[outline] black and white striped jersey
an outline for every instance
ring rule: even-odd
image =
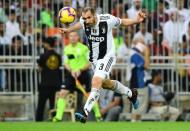
[[[88,46],[90,50],[89,59],[92,63],[93,62],[99,59],[103,59],[105,57],[115,57],[115,47],[112,32],[112,28],[119,26],[121,22],[121,19],[117,17],[113,16],[109,14],[97,14],[97,22],[95,26],[91,27],[87,26],[81,16],[80,21],[80,22],[83,27],[84,30],[88,40]]]

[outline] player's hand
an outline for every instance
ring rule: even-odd
[[[146,15],[143,11],[139,11],[137,15],[137,18],[136,18],[139,23],[143,21],[146,17]]]
[[[101,115],[105,115],[107,111],[107,110],[103,108],[103,109],[100,110]]]
[[[71,73],[74,78],[78,78],[80,76],[81,72],[79,71],[73,71],[75,72],[71,72]]]
[[[63,34],[66,33],[70,32],[69,31],[69,29],[63,28],[59,28],[59,32]]]
[[[62,98],[64,98],[68,93],[69,92],[63,89],[61,89],[59,93],[59,97]]]

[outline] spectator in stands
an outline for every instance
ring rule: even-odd
[[[100,101],[101,115],[103,116],[103,120],[106,121],[118,121],[119,119],[119,114],[122,112],[123,104],[122,96],[121,95],[117,93],[113,93],[112,91],[108,90],[104,90],[100,93],[103,93],[100,95],[100,99],[99,103]]]
[[[80,90],[76,88],[76,79],[78,79],[82,85],[83,84],[84,84],[86,88],[85,87],[86,92],[90,92],[91,86],[91,79],[90,68],[90,64],[88,60],[88,49],[86,46],[79,42],[79,37],[77,33],[78,32],[71,32],[69,35],[70,44],[65,47],[64,50],[64,55],[65,59],[64,63],[65,71],[65,85],[60,91],[60,96],[57,101],[56,115],[53,119],[54,122],[61,121],[63,117],[64,111],[66,106],[66,102],[65,98],[66,96],[69,92],[73,93],[76,90],[81,97],[82,98],[78,99],[78,103],[77,105],[80,109],[82,102],[81,104],[83,97],[80,95],[82,94]]]
[[[176,5],[179,11],[180,20],[183,22],[184,22],[189,19],[190,13],[190,9],[188,8],[189,7],[185,8],[185,5],[188,5],[187,1],[185,4],[185,0],[178,0],[178,3],[177,1]]]
[[[35,49],[36,50],[34,50],[36,55],[38,56],[43,53],[44,49],[42,48],[43,44],[43,40],[42,35],[41,33],[37,33],[36,36]]]
[[[180,40],[180,47],[178,52],[183,54],[184,55],[189,54],[190,52],[190,23],[189,21],[188,27],[186,32],[182,33]]]
[[[122,35],[117,31],[120,31],[116,28],[115,28],[111,31],[113,32],[114,44],[115,44],[116,54],[117,54],[118,49],[123,43],[123,39]]]
[[[115,4],[113,9],[112,10],[112,15],[122,18],[126,18],[127,16],[127,14],[125,12],[124,8],[125,8],[123,3],[121,2],[123,1],[120,1]]]
[[[128,18],[133,19],[134,19],[138,12],[139,11],[140,11],[142,4],[142,0],[133,0],[133,3],[130,9],[127,10],[127,12]]]
[[[154,20],[158,22],[158,26],[157,24],[158,27],[156,28],[162,27],[163,27],[163,26],[166,22],[167,21],[169,20],[169,15],[166,13],[165,8],[165,7],[167,4],[165,0],[158,0],[158,4],[157,9],[153,14]]]
[[[9,40],[5,35],[5,24],[4,23],[0,21],[0,48],[4,45],[5,45],[9,44]],[[3,50],[0,49],[1,51],[2,54],[3,52]]]
[[[13,37],[13,36],[17,35],[21,35],[21,31],[20,30],[19,25],[16,20],[16,10],[15,9],[11,9],[10,12],[9,20],[6,22],[6,26],[5,35],[9,40],[9,41],[11,45],[11,41]]]
[[[163,33],[162,28],[158,29],[155,29],[153,33],[154,34],[153,37],[154,35],[154,40],[153,44],[149,45],[151,52],[150,51],[151,55],[152,56],[169,56],[169,52],[168,48],[164,46],[165,42],[164,44],[163,37]],[[161,63],[166,62],[167,64],[168,60],[156,59],[152,62],[157,63]]]
[[[149,79],[149,74],[148,70],[150,65],[150,52],[148,47],[145,43],[143,38],[137,38],[139,39],[134,39],[132,46],[132,50],[129,52],[131,72],[131,75],[128,72],[128,76],[131,76],[130,81],[130,87],[133,88],[137,88],[139,94],[138,97],[140,105],[138,109],[136,110],[132,110],[131,122],[132,121],[137,121],[141,120],[141,114],[146,113],[148,106],[148,92],[147,83],[150,78]]]
[[[168,47],[170,50],[174,51],[173,49],[176,47],[178,47],[180,38],[180,34],[183,33],[180,31],[183,31],[183,25],[179,19],[179,11],[177,9],[173,9],[169,12],[172,12],[170,13],[170,17],[169,21],[166,22],[163,27],[163,33],[164,41],[165,39],[168,43],[169,44]]]
[[[135,34],[133,39],[139,39],[143,38],[146,45],[151,45],[153,42],[153,35],[151,33],[150,34],[146,28],[147,24],[145,21],[141,23],[140,26],[140,30]]]
[[[157,0],[150,0],[152,1],[147,0],[143,0],[142,5],[143,8],[147,9],[148,12],[151,13],[155,11],[156,11],[157,7]]]
[[[122,43],[120,47],[118,49],[117,53],[118,61],[116,62],[123,63],[123,62],[126,63],[127,61],[127,60],[129,53],[129,49],[131,46],[133,35],[132,31],[130,30],[132,30],[132,26],[130,26],[126,31],[125,29],[124,38],[124,43]]]
[[[7,69],[6,72],[6,76],[7,90],[12,91],[26,91],[26,73],[24,69]],[[14,56],[22,56],[26,55],[26,49],[23,43],[23,40],[21,36],[19,35],[17,35],[12,38],[12,42],[11,46],[6,46],[4,54],[1,55]],[[17,63],[22,63],[26,61],[24,58],[20,57],[20,58],[7,59],[6,62]]]
[[[1,1],[0,4],[0,17],[1,15],[0,20],[1,22],[6,23],[8,21],[8,17],[5,11],[6,9],[5,4],[6,6],[6,2],[5,1]]]
[[[27,23],[26,21],[22,21],[20,25],[21,32],[21,36],[22,36],[24,41],[24,45],[28,45],[33,43],[32,38],[33,40],[33,37],[31,33],[29,32],[29,28],[31,25],[31,23]]]
[[[25,21],[27,23],[31,22],[32,21],[31,17],[33,12],[32,11],[32,10],[29,6],[29,0],[22,0],[19,4],[18,11],[18,15],[17,19],[21,20],[20,21],[20,22]]]
[[[168,101],[173,98],[172,97],[171,93],[167,95],[165,95],[165,93],[161,84],[162,78],[161,71],[157,70],[153,70],[152,73],[152,82],[148,85],[150,94],[150,108],[149,113],[160,114],[163,120],[167,118],[165,117],[169,117],[169,120],[172,121],[176,121],[180,114],[180,110],[167,104],[166,98],[169,98],[167,99]],[[168,114],[169,116],[165,115]]]
[[[52,109],[54,108],[55,96],[56,91],[57,91],[60,89],[62,81],[62,77],[61,76],[62,74],[60,68],[62,63],[61,56],[55,52],[54,47],[55,42],[55,38],[49,37],[45,39],[45,41],[43,45],[45,49],[45,51],[44,53],[39,56],[41,57],[37,60],[38,66],[39,64],[39,69],[41,72],[41,81],[40,85],[39,90],[38,104],[36,112],[36,121],[43,121],[43,114],[46,102],[49,98],[50,109]]]
[[[100,5],[100,1],[96,0],[89,0],[89,4],[88,5],[94,8],[97,14],[102,14],[103,12],[103,10],[101,6]]]
[[[39,23],[40,25],[43,24],[47,25],[49,27],[53,27],[54,26],[53,19],[53,13],[51,9],[51,5],[48,1],[44,1],[41,12],[40,13],[40,18]]]

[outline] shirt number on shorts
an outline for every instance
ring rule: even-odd
[[[101,62],[99,69],[100,70],[102,70],[104,66],[103,62],[102,64]]]

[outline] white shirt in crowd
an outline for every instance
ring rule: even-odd
[[[11,21],[7,21],[6,24],[5,36],[9,39],[9,43],[11,43],[11,39],[16,35],[21,35],[21,31],[20,30],[19,25],[16,21],[12,22]]]
[[[183,30],[183,25],[182,23],[178,21],[179,22],[174,22],[171,20],[170,20],[166,22],[163,27],[163,34],[164,40],[165,40],[169,43],[169,47],[172,49],[174,47],[174,43],[179,43],[182,30]]]
[[[146,45],[149,45],[153,43],[153,35],[151,33],[147,32],[144,33],[146,34],[142,34],[141,30],[140,32],[139,30],[134,36],[133,40],[134,39],[143,38],[145,42]]]

